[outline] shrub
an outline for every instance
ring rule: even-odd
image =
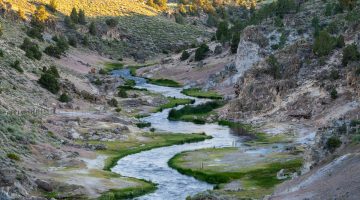
[[[337,70],[332,70],[330,73],[330,79],[335,80],[339,79],[340,75],[339,76],[339,71]]]
[[[92,35],[96,35],[97,33],[97,31],[96,26],[94,22],[91,22],[90,26],[89,27],[89,33]]]
[[[218,41],[225,42],[229,40],[230,38],[230,33],[229,28],[228,30],[229,25],[227,21],[224,21],[220,22],[217,28],[216,34],[216,38]]]
[[[175,16],[175,22],[179,24],[185,24],[185,20],[183,16],[180,14],[176,13]]]
[[[118,96],[122,98],[128,98],[128,96],[126,90],[127,89],[121,88],[120,88],[118,92]]]
[[[59,58],[60,60],[62,53],[60,50],[60,49],[53,45],[49,45],[51,46],[46,47],[44,51],[47,55],[57,58]]]
[[[116,27],[118,24],[118,20],[114,18],[110,18],[106,20],[107,27],[108,26],[112,28]]]
[[[347,9],[352,10],[354,8],[355,8],[357,1],[358,0],[339,0],[340,7],[343,9]]]
[[[117,112],[121,112],[122,109],[118,107],[114,110]]]
[[[0,50],[0,57],[3,57],[4,56],[4,52],[1,48]]]
[[[75,29],[75,24],[71,19],[69,16],[65,16],[64,20],[65,26],[71,29]]]
[[[281,78],[281,73],[280,71],[281,67],[274,55],[270,55],[267,61],[270,67],[269,72],[269,74],[273,76],[274,79],[278,79]]]
[[[313,50],[316,55],[321,56],[325,56],[327,55],[333,50],[337,43],[335,38],[331,36],[330,35],[328,32],[324,31],[320,31],[319,36],[315,38],[315,41],[313,45]]]
[[[66,93],[62,93],[59,98],[59,101],[62,102],[70,102],[71,100],[71,99]]]
[[[206,56],[210,49],[209,48],[206,44],[203,44],[196,50],[195,55],[195,60],[198,61],[203,60]]]
[[[51,73],[55,78],[60,78],[59,72],[58,71],[56,67],[54,66],[50,66],[50,67],[47,71],[45,68],[45,72]]]
[[[206,25],[210,27],[214,27],[218,26],[218,22],[219,24],[217,17],[213,16],[215,15],[209,14],[206,22]]]
[[[68,43],[70,46],[77,47],[77,41],[75,37],[68,37]]]
[[[107,73],[108,72],[104,69],[102,67],[99,71],[99,74],[106,75]]]
[[[336,99],[338,97],[338,93],[336,89],[335,88],[331,89],[330,94],[330,95],[332,99]]]
[[[37,28],[29,28],[27,32],[26,33],[29,37],[39,39],[37,40],[43,41],[42,33],[43,31],[41,29]]]
[[[52,70],[45,70],[45,72],[43,73],[38,81],[39,84],[46,89],[55,94],[59,91],[60,87],[60,85],[58,79],[54,73],[54,71]]]
[[[147,122],[141,122],[139,123],[138,123],[135,125],[139,128],[151,127],[151,123]]]
[[[352,61],[356,61],[360,60],[360,54],[358,50],[357,51],[357,46],[355,44],[351,44],[353,45],[350,45],[344,48],[343,53],[343,57],[342,62],[343,66],[347,66],[348,63]]]
[[[24,72],[22,68],[20,66],[20,62],[21,61],[17,60],[15,62],[11,64],[11,67],[17,70],[18,72],[23,73]]]
[[[238,45],[239,47],[240,38],[240,34],[238,33],[234,33],[231,41],[231,53],[237,53]]]
[[[275,8],[276,10],[275,11],[277,16],[283,17],[283,15],[288,13],[292,11],[297,9],[297,7],[294,0],[278,0],[276,3],[276,8]]]
[[[187,60],[190,56],[191,55],[187,52],[189,51],[184,50],[182,53],[182,54],[180,58],[181,61],[183,61]]]
[[[118,101],[114,98],[112,98],[112,99],[108,101],[108,104],[113,107],[118,107]]]
[[[13,153],[8,153],[7,156],[9,159],[17,161],[20,161],[20,158],[17,154]]]
[[[337,38],[337,42],[336,46],[337,48],[341,48],[345,46],[344,36],[342,35],[341,35]]]
[[[68,42],[64,36],[59,36],[61,37],[54,37],[53,40],[56,41],[56,46],[52,45],[49,46],[45,48],[44,52],[48,55],[57,58],[61,58],[62,55],[69,49],[69,45]]]
[[[35,43],[31,42],[29,38],[25,38],[22,45],[19,47],[26,52],[26,56],[31,59],[34,60],[34,59],[41,60],[42,54],[40,50],[39,51],[39,46]]]
[[[341,146],[342,143],[338,137],[333,136],[329,138],[326,143],[326,148],[330,151],[332,152],[336,150],[334,149],[336,149]]]

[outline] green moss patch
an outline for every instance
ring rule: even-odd
[[[160,105],[155,111],[157,112],[161,112],[164,109],[176,107],[180,105],[192,104],[195,103],[195,100],[191,99],[179,98],[168,97],[168,103]]]
[[[243,190],[233,193],[239,197],[253,198],[257,198],[267,194],[271,193],[273,187],[284,180],[277,179],[277,173],[283,168],[287,175],[298,171],[302,165],[303,161],[300,157],[279,153],[275,153],[262,157],[257,158],[257,161],[249,163],[247,161],[252,155],[247,155],[243,153],[236,148],[222,148],[220,149],[204,149],[193,151],[184,152],[176,155],[168,162],[169,166],[181,173],[212,184],[216,184],[217,191],[224,192],[228,192],[222,189],[226,184],[236,180],[240,180]],[[237,159],[230,159],[232,156],[237,157],[239,161],[234,161]],[[240,164],[234,163],[236,162],[240,162]],[[245,157],[244,159],[241,155]]]
[[[208,102],[200,105],[192,106],[188,105],[178,110],[173,109],[169,112],[168,119],[174,121],[178,120],[192,122],[199,124],[203,124],[206,122],[206,118],[209,116],[212,111],[223,106],[224,104],[223,102],[219,101],[211,101],[213,102]]]
[[[175,81],[168,79],[148,79],[148,83],[161,86],[172,87],[180,87],[183,86],[179,83]]]
[[[97,141],[90,141],[89,144],[105,144],[108,150],[102,150],[97,152],[110,156],[105,163],[104,170],[109,170],[116,165],[117,161],[122,158],[128,155],[137,153],[155,148],[180,144],[202,141],[206,139],[210,139],[213,137],[202,134],[161,134],[147,133],[142,136],[147,138],[146,142],[139,141],[135,139],[128,141],[124,141],[120,142],[116,141],[105,142]]]
[[[222,99],[223,97],[221,95],[214,91],[204,91],[199,88],[191,88],[189,89],[185,89],[180,93],[186,94],[184,95],[200,98],[217,99]]]

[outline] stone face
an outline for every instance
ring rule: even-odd
[[[14,184],[16,180],[16,171],[11,169],[0,169],[0,187],[5,187],[14,185]]]

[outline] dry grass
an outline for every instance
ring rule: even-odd
[[[58,0],[58,6],[57,10],[63,13],[69,15],[73,7],[80,9],[85,9],[87,16],[93,17],[100,16],[126,16],[132,14],[136,14],[150,16],[154,16],[158,14],[157,11],[138,0],[65,0]],[[33,12],[36,8],[36,4],[48,4],[50,0],[35,0],[31,1],[23,0],[5,0],[8,2],[12,3],[15,10],[17,10],[20,4],[22,9],[29,12]]]

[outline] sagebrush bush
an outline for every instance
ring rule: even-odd
[[[196,49],[195,56],[195,60],[198,61],[203,60],[206,56],[209,51],[210,51],[209,47],[205,44],[203,44],[198,48]]]
[[[190,56],[189,52],[185,50],[182,52],[182,54],[180,58],[181,61],[183,61],[187,60]]]
[[[357,46],[354,44],[348,46],[343,49],[343,57],[342,62],[343,66],[346,66],[349,62],[354,61],[359,61],[360,59],[360,53],[357,49]]]
[[[66,103],[71,101],[71,99],[66,93],[62,93],[59,98],[59,101],[62,102]]]
[[[57,68],[53,67],[51,70],[51,68],[48,70],[45,69],[45,70],[38,81],[39,84],[46,89],[55,94],[60,90],[60,84],[58,80],[58,74],[57,69],[55,73],[55,70],[53,70]]]
[[[20,63],[20,62],[21,61],[17,60],[13,62],[10,66],[16,70],[21,73],[22,73],[25,71],[21,68]]]
[[[42,54],[40,50],[38,45],[30,40],[29,38],[25,38],[22,45],[19,47],[27,53],[24,55],[33,60],[35,59],[37,60],[41,60],[42,56]]]
[[[112,99],[108,101],[108,104],[113,107],[118,107],[118,101],[114,98],[112,98]]]
[[[323,30],[324,31],[320,31],[319,36],[316,37],[313,46],[313,50],[316,55],[321,56],[325,56],[329,54],[335,47],[337,43],[337,42],[336,38],[332,37],[328,32]]]
[[[342,143],[341,140],[337,137],[333,136],[329,138],[326,143],[326,147],[329,151],[333,152],[334,151],[339,147],[340,147]]]

